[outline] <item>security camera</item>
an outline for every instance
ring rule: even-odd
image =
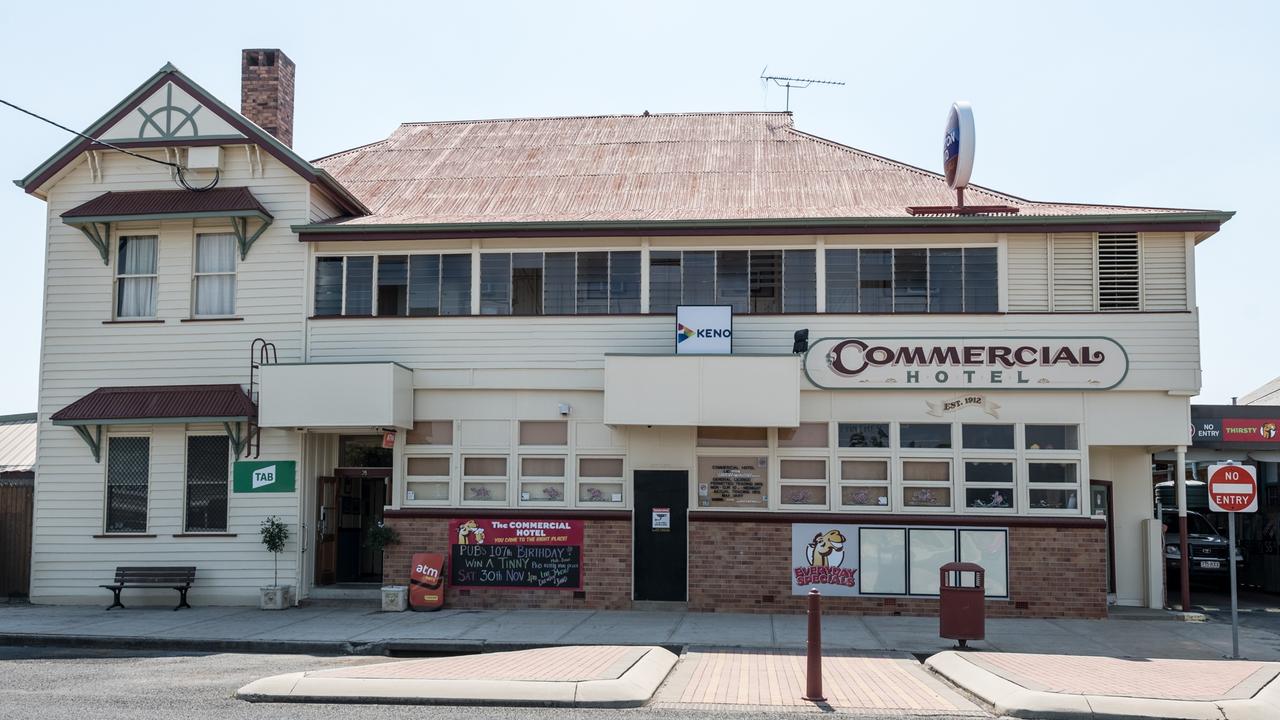
[[[558,406],[559,415],[564,416],[568,416],[571,411],[571,406],[566,403],[560,403]]]

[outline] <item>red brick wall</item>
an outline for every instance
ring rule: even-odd
[[[790,574],[791,523],[702,521],[690,522],[689,610],[708,612],[805,612],[804,597],[791,595]],[[1106,616],[1105,528],[1010,527],[1010,599],[987,601],[989,617],[1054,617],[1099,618]],[[631,524],[628,520],[585,519],[583,558],[584,599],[564,590],[446,589],[446,606],[463,608],[628,609],[632,606]],[[388,548],[384,564],[384,583],[407,585],[411,554],[418,551],[449,552],[448,518],[388,517],[385,521],[400,533],[400,543]],[[938,600],[918,598],[845,598],[825,597],[824,612],[843,614],[937,616]],[[699,548],[718,548],[714,554],[695,552]]]
[[[447,607],[475,608],[604,609],[629,609],[631,605],[632,566],[631,561],[631,525],[629,520],[610,520],[590,519],[584,521],[584,541],[582,566],[585,597],[576,598],[573,590],[495,589],[446,587],[445,603]],[[384,560],[383,582],[407,586],[412,554],[416,552],[439,552],[448,556],[450,552],[449,518],[386,517],[385,523],[398,531],[401,542],[387,548]]]
[[[792,595],[790,580],[791,525],[787,523],[695,521],[690,523],[690,548],[718,548],[715,553],[689,555],[689,610],[709,612],[805,612],[805,597]],[[1105,528],[1045,528],[1013,527],[1009,529],[1010,575],[1010,599],[987,601],[987,615],[993,617],[1057,617],[1098,618],[1106,616],[1106,593]],[[824,613],[877,615],[937,615],[938,600],[918,598],[860,598],[828,597],[823,600]]]
[[[241,114],[273,135],[285,145],[291,147],[294,111],[295,65],[284,53],[277,49],[245,49],[242,56]]]

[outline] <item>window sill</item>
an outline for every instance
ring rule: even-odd
[[[95,539],[105,539],[148,538],[156,538],[158,535],[146,533],[102,533],[91,536]]]
[[[163,319],[119,319],[115,320],[102,321],[102,324],[106,325],[117,324],[163,324],[167,321]]]
[[[175,538],[233,538],[238,536],[238,533],[220,532],[186,532],[171,534]]]
[[[217,322],[231,322],[244,321],[244,317],[196,317],[192,318],[185,318],[178,321],[181,323]]]

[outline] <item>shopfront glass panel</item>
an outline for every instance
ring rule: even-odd
[[[1008,558],[1007,543],[1007,533],[999,530],[978,530],[960,529],[959,533],[960,539],[960,561],[974,563],[983,566],[985,595],[989,597],[1003,597],[1008,595],[1007,562]]]
[[[862,594],[885,594],[896,595],[905,594],[907,589],[906,564],[906,530],[899,528],[878,528],[862,527],[859,532],[860,577],[862,585],[861,590]]]
[[[940,588],[940,570],[942,566],[955,560],[956,554],[956,530],[909,529],[910,595],[937,595]]]

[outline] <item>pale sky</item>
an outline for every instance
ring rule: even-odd
[[[298,64],[294,147],[307,159],[381,139],[400,122],[558,115],[782,109],[782,89],[761,87],[760,72],[842,80],[846,86],[793,91],[792,108],[798,129],[932,170],[939,170],[943,121],[953,100],[972,102],[978,139],[973,182],[1029,199],[1235,210],[1238,215],[1196,251],[1204,383],[1199,402],[1228,402],[1280,374],[1274,305],[1280,249],[1269,226],[1277,195],[1280,46],[1280,3],[1130,2],[691,2],[267,2],[210,4],[118,2],[6,3],[0,11],[0,45],[6,49],[0,96],[82,130],[169,60],[229,105],[239,107],[239,52],[248,47],[279,47]],[[6,182],[0,192],[7,254],[0,266],[0,302],[4,308],[4,352],[0,354],[0,415],[36,410],[45,204]],[[67,134],[0,105],[0,177],[20,179],[70,139]]]

